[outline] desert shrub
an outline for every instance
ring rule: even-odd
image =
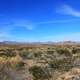
[[[38,66],[34,66],[29,69],[29,70],[32,74],[34,78],[34,80],[42,80],[46,79],[49,80],[51,77],[50,72],[49,74],[48,70],[45,69],[47,68],[43,68]]]
[[[30,53],[25,52],[21,52],[20,55],[23,59],[27,59],[29,54]]]
[[[0,80],[11,80],[10,77],[9,72],[8,72],[10,68],[9,62],[7,57],[5,55],[4,57],[0,57]]]
[[[7,63],[7,59],[4,57],[0,57],[0,68],[1,70],[6,63]]]
[[[58,54],[63,55],[65,55],[67,57],[73,56],[72,55],[68,49],[58,49],[56,50]]]
[[[54,52],[55,51],[47,51],[47,54],[52,55]]]
[[[6,49],[4,55],[8,57],[12,57],[16,56],[16,54],[13,50],[9,49]]]
[[[19,55],[24,59],[30,58],[29,57],[30,53],[26,50],[25,49],[19,52],[21,53]]]
[[[18,70],[22,70],[24,66],[24,62],[23,64],[21,57],[18,55],[15,57],[9,57],[3,56],[5,57],[0,57],[0,80],[15,80],[11,78],[13,78],[15,73],[14,72]],[[11,74],[10,75],[10,73],[11,73]]]
[[[80,53],[80,49],[76,48],[73,48],[72,50],[72,54]]]
[[[15,69],[19,69],[23,67],[24,67],[24,63],[22,62],[22,58],[18,55],[15,57],[10,58],[9,62],[10,62],[11,67]]]
[[[6,49],[4,50],[0,50],[0,56],[3,56],[12,57],[16,56],[16,52],[15,54],[14,50],[10,49]]]
[[[21,62],[19,62],[16,64],[16,68],[19,70],[23,69],[24,68],[24,64],[21,60]]]
[[[77,50],[76,49],[72,49],[72,54],[76,54]]]
[[[34,52],[33,55],[35,58],[40,58],[42,54],[42,52],[38,51],[39,52]]]
[[[56,60],[49,62],[50,69],[51,68],[55,69],[54,70],[58,69],[59,71],[59,69],[62,70],[68,70],[72,68],[73,66],[72,61],[68,59],[69,60],[65,59],[61,59],[63,60]]]

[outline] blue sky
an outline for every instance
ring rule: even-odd
[[[0,0],[0,41],[18,41],[22,42],[27,41],[31,42],[36,41],[65,41],[69,40],[74,41],[80,41],[80,0]]]

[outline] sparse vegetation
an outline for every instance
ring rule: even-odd
[[[46,46],[27,47],[29,46],[24,47],[22,46],[18,46],[14,47],[14,46],[3,47],[0,48],[0,80],[18,80],[18,79],[23,80],[52,80],[57,79],[53,77],[58,74],[57,72],[61,73],[61,74],[70,70],[73,68],[78,67],[79,69],[80,65],[79,66],[80,62],[80,47],[76,45],[73,48],[73,44],[72,46],[65,45],[67,46],[52,46],[44,45]],[[27,79],[22,75],[26,74],[24,75],[27,76]],[[15,75],[15,79],[13,78]]]
[[[34,76],[34,80],[42,80],[47,79],[48,80],[52,77],[51,76],[47,69],[43,67],[37,66],[32,66],[29,70],[32,74]]]

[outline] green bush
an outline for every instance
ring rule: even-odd
[[[52,77],[51,76],[47,69],[45,68],[40,67],[36,66],[34,66],[29,69],[29,70],[32,74],[34,78],[34,80],[41,80],[48,79],[48,80]]]
[[[3,51],[0,50],[1,51],[0,56],[4,56],[11,57],[15,57],[16,55],[16,53],[11,49],[7,49]]]
[[[49,62],[49,65],[51,69],[52,67],[55,71],[56,69],[59,70],[68,70],[72,68],[72,61],[68,59],[69,60],[65,59],[61,59],[63,60],[56,60]]]
[[[40,58],[42,54],[42,52],[37,52],[33,53],[35,55],[32,55],[36,58]]]
[[[67,57],[73,56],[72,55],[68,49],[58,49],[56,50],[58,54],[63,55],[65,55]]]
[[[20,51],[20,54],[19,54],[23,59],[27,59],[29,57],[30,53],[26,50],[24,50]]]
[[[80,53],[80,49],[76,48],[73,48],[72,50],[72,54]]]

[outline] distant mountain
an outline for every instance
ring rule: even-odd
[[[43,44],[50,45],[80,45],[80,42],[69,41],[57,42],[47,41],[49,42],[22,42],[10,41],[2,41],[4,42],[0,42],[0,46],[1,44],[14,45],[20,45],[18,44],[23,45],[30,45],[28,44],[33,45],[38,45],[42,44],[45,45]]]
[[[80,42],[68,41],[64,41],[62,42],[58,42],[55,44],[60,45],[80,45]]]

